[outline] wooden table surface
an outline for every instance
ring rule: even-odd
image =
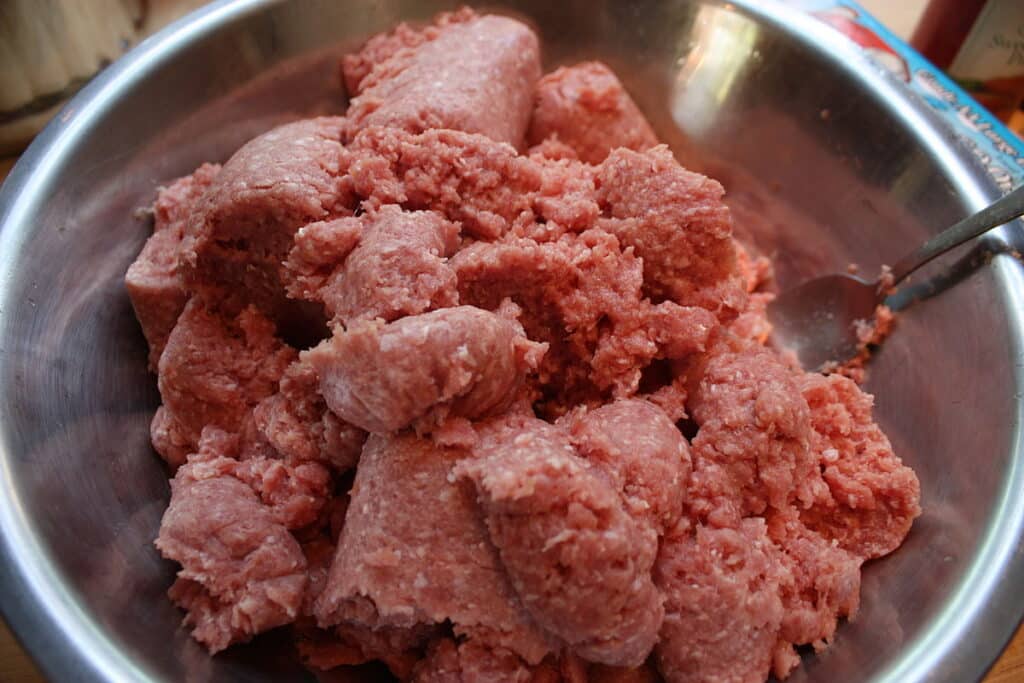
[[[0,683],[45,683],[45,679],[20,647],[4,624],[0,620]],[[904,3],[891,0],[860,0],[863,5],[884,21],[898,33],[904,36],[911,30],[924,4],[924,0],[908,0]],[[986,678],[983,683],[1019,683],[1024,681],[1024,628],[1021,628]],[[5,176],[13,164],[13,159],[0,159],[0,181]],[[1024,601],[1024,586],[1021,597]]]

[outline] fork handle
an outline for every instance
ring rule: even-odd
[[[919,248],[896,263],[892,268],[893,284],[897,284],[920,267],[942,254],[992,229],[1002,225],[1024,214],[1024,186],[1023,184],[984,209],[965,218],[929,240]]]

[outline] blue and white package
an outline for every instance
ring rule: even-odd
[[[894,34],[855,2],[848,0],[787,0],[787,4],[797,7],[841,33],[876,63],[891,72],[904,83],[911,95],[925,102],[945,120],[980,161],[1004,193],[1024,182],[1024,142],[944,73]]]

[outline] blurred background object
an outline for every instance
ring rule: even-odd
[[[176,18],[203,4],[205,0],[1,0],[0,5],[0,156],[12,155],[22,150],[68,98],[97,73],[143,38]]]
[[[871,14],[879,19],[896,35],[905,40],[911,35],[919,21],[927,5],[927,0],[861,0],[859,4]]]
[[[911,38],[911,45],[937,66],[943,69],[966,90],[1004,122],[1009,122],[1018,111],[1024,96],[1024,3],[1020,0],[931,0]]]

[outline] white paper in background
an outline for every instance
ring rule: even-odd
[[[1000,78],[1009,78],[1024,75],[1024,0],[989,0],[979,15],[949,69],[949,73],[958,80],[972,80],[987,81]]]

